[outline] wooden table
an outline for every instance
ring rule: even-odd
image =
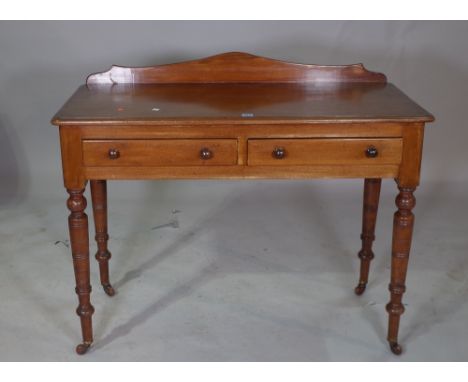
[[[322,66],[288,63],[241,53],[227,53],[195,61],[141,68],[113,67],[108,71],[91,75],[53,118],[52,123],[59,126],[64,183],[68,193],[70,239],[79,305],[77,311],[81,321],[83,341],[75,350],[83,355],[93,342],[89,250],[88,218],[85,212],[86,200],[83,194],[88,180],[90,184],[98,250],[96,256],[99,263],[101,285],[110,297],[115,293],[109,280],[108,262],[111,256],[108,247],[106,179],[261,179],[364,178],[364,196],[360,278],[355,291],[359,296],[366,288],[370,262],[373,257],[372,246],[382,178],[395,178],[399,191],[396,201],[397,209],[394,216],[390,289],[390,301],[386,307],[389,314],[388,339],[392,353],[400,354],[402,349],[397,340],[400,316],[405,311],[402,302],[414,220],[412,210],[415,205],[414,191],[419,184],[424,125],[434,120],[433,116],[419,106],[393,85],[387,83],[385,75],[366,70],[361,64],[345,66]]]

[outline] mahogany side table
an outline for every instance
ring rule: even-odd
[[[362,64],[343,66],[323,66],[288,63],[247,54],[232,52],[193,61],[150,67],[135,68],[112,66],[108,71],[91,75],[52,119],[53,124],[59,126],[64,182],[68,194],[70,240],[79,304],[77,312],[80,318],[83,342],[76,347],[77,354],[84,354],[93,342],[89,247],[88,222],[84,192],[89,179],[98,250],[96,256],[99,265],[101,285],[110,297],[115,293],[109,280],[108,262],[111,256],[108,246],[106,181],[114,179],[261,179],[364,178],[364,199],[360,257],[361,265],[359,282],[354,292],[359,295],[365,291],[371,261],[374,256],[372,246],[382,178],[395,178],[399,190],[394,217],[391,266],[390,301],[386,307],[389,316],[388,339],[392,353],[400,354],[402,349],[398,342],[399,321],[404,309],[402,302],[413,228],[415,199],[413,193],[419,184],[424,125],[434,120],[433,116],[410,99],[392,84],[387,83],[385,75],[366,70]]]

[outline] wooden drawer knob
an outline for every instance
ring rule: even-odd
[[[272,156],[276,159],[283,159],[285,157],[286,153],[285,149],[282,147],[275,147],[272,153]]]
[[[213,154],[211,150],[207,148],[202,148],[200,151],[200,158],[203,160],[208,160],[212,158],[213,156]]]
[[[368,158],[374,158],[378,156],[378,152],[377,148],[373,146],[369,146],[366,150],[365,153]]]
[[[119,150],[112,148],[110,150],[109,148],[108,155],[111,160],[118,159],[120,157],[120,153]]]

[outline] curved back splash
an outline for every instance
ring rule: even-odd
[[[109,84],[136,84],[193,83],[272,83],[292,83],[299,82],[304,83],[341,82],[348,83],[352,82],[387,83],[386,75],[380,73],[369,71],[361,64],[344,65],[340,66],[301,64],[281,61],[239,52],[230,52],[196,60],[150,67],[133,67],[112,66],[108,71],[92,74],[87,78],[86,85]]]

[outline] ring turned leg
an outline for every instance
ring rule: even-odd
[[[90,298],[91,289],[90,280],[89,245],[88,224],[88,219],[85,213],[86,204],[86,200],[83,195],[84,189],[77,190],[75,189],[68,189],[69,197],[67,203],[68,208],[71,212],[68,219],[69,223],[70,238],[76,284],[76,291],[79,301],[79,305],[76,311],[80,318],[82,331],[83,342],[76,347],[77,354],[84,354],[91,345],[93,341],[92,324],[92,316],[95,308],[91,305]]]
[[[100,276],[100,280],[106,295],[113,296],[115,292],[109,280],[109,267],[108,262],[111,257],[111,254],[108,249],[108,238],[109,240],[107,225],[107,185],[105,180],[91,180],[90,182],[95,229],[95,238],[98,248],[95,256],[99,264]]]
[[[412,211],[416,203],[413,193],[416,188],[407,188],[399,185],[399,194],[396,199],[396,204],[398,208],[394,215],[392,250],[391,275],[391,281],[389,286],[390,294],[390,301],[385,308],[389,314],[388,340],[392,352],[397,355],[402,354],[402,349],[398,342],[398,334],[400,317],[404,311],[404,307],[402,303],[402,297],[405,290],[405,282],[412,237],[414,218]]]
[[[355,290],[356,295],[360,295],[365,291],[368,279],[370,263],[374,256],[372,249],[372,244],[375,238],[374,234],[379,202],[380,191],[381,187],[381,179],[365,179],[364,186],[364,192],[362,226],[362,232],[361,237],[362,243],[362,247],[358,254],[361,261],[360,268],[360,275],[359,282]]]

